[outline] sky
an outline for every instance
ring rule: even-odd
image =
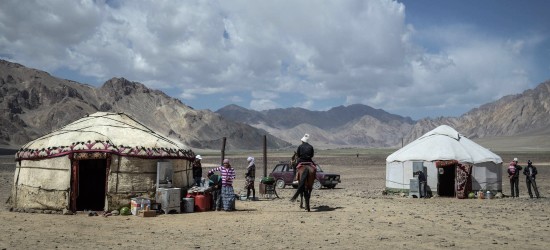
[[[326,0],[230,1],[216,0],[158,1],[130,0],[1,0],[0,5],[0,58],[45,71],[55,76],[99,87],[112,77],[123,77],[161,91],[196,109],[216,110],[230,104],[256,110],[296,107],[322,111],[341,105],[363,104],[392,113],[417,119],[461,115],[469,110],[507,95],[520,93],[550,79],[550,0],[455,0],[443,1],[421,0]]]

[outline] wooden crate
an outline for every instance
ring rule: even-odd
[[[139,212],[139,216],[144,217],[155,217],[156,215],[156,210],[151,210],[147,211],[141,210]]]

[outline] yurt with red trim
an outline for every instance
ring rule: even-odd
[[[84,210],[109,211],[130,203],[131,197],[142,196],[154,197],[157,179],[157,166],[160,161],[172,166],[173,174],[173,187],[187,187],[192,182],[191,163],[195,157],[193,151],[181,143],[166,137],[150,129],[128,115],[121,113],[98,112],[82,118],[22,146],[15,156],[17,162],[10,202],[13,208],[27,209],[80,211]]]

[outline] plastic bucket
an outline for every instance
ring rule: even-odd
[[[183,198],[184,212],[185,213],[193,213],[194,211],[194,198]]]
[[[209,211],[210,209],[210,203],[211,198],[210,195],[206,194],[199,194],[195,196],[195,211],[198,212],[202,212]]]

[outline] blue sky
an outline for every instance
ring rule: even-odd
[[[43,70],[59,77],[98,86],[113,77],[122,77],[160,90],[194,108],[216,110],[228,104],[234,104],[257,110],[292,107],[301,107],[313,110],[326,110],[336,106],[360,103],[414,119],[443,116],[458,116],[469,110],[507,95],[520,93],[550,79],[550,16],[546,13],[550,8],[550,1],[473,0],[449,1],[410,0],[259,1],[116,1],[31,1],[4,0],[0,4],[0,58]]]

